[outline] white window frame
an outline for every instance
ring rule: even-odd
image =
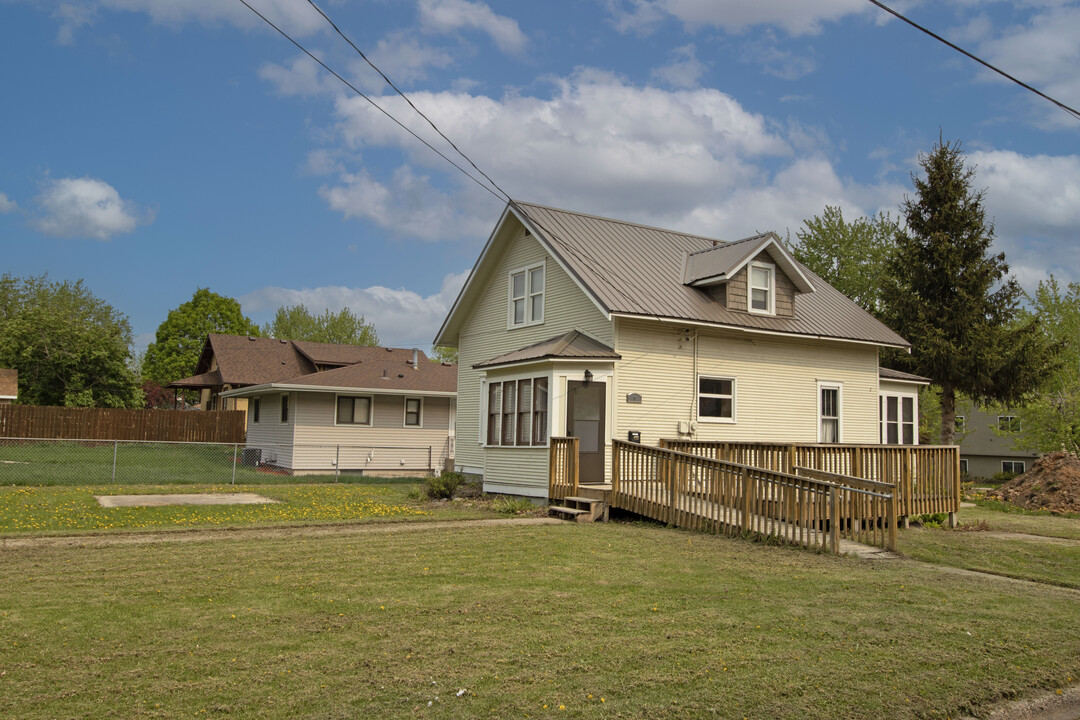
[[[954,415],[954,432],[958,434],[965,434],[967,430],[966,429],[966,415]]]
[[[775,315],[776,271],[776,265],[754,261],[747,266],[747,308],[750,313],[768,315]],[[757,309],[753,307],[753,294],[755,289],[767,289],[767,309]],[[766,270],[770,282],[768,288],[755,288],[753,281],[754,269]]]
[[[340,427],[374,427],[374,396],[362,394],[336,394],[334,401],[334,425]],[[368,421],[364,423],[352,422],[339,422],[339,404],[340,398],[349,398],[353,399],[364,398],[368,399],[369,403],[369,408]],[[355,418],[355,401],[353,410]]]
[[[959,462],[960,462],[960,470],[962,474],[969,474],[969,462],[967,458],[961,458]]]
[[[997,418],[997,429],[1001,432],[1012,434],[1018,434],[1022,432],[1021,420],[1019,416],[1013,415],[999,415]],[[1006,428],[1002,427],[1003,421],[1007,421],[1009,425],[1015,425],[1015,427]]]
[[[913,419],[911,420],[913,445],[919,445],[919,410],[918,395],[914,393],[892,392],[879,392],[879,444],[888,445],[887,436],[888,422],[887,418],[888,398],[893,397],[897,398],[897,405],[898,415],[897,419],[898,441],[897,445],[908,445],[903,442],[905,422],[903,418],[903,402],[906,397],[912,400]]]
[[[1017,474],[1023,474],[1026,470],[1026,461],[1014,460],[1003,460],[1001,463],[1002,472],[1011,472]],[[1005,467],[1006,463],[1013,465],[1013,470],[1006,470]],[[1019,466],[1019,470],[1014,469]]]
[[[827,389],[835,389],[837,392],[837,438],[836,443],[842,443],[844,426],[843,415],[843,383],[827,381],[817,381],[816,404],[816,418],[818,442],[825,444],[822,420],[824,419],[822,415],[822,390]]]
[[[424,397],[405,397],[403,404],[403,428],[423,428],[423,419]],[[417,424],[408,424],[408,405],[410,401],[417,401],[419,405],[417,412]]]
[[[544,375],[525,375],[496,379],[485,379],[482,383],[483,392],[482,411],[479,435],[479,445],[488,448],[541,448],[550,446],[552,409],[551,377]],[[529,442],[520,443],[518,425],[520,412],[518,388],[521,381],[530,381]],[[490,422],[492,414],[490,410],[490,393],[493,385],[499,385],[499,408],[495,414],[498,424],[497,443],[488,443]],[[512,443],[502,443],[506,431],[504,410],[505,406],[505,395],[508,385],[513,387],[514,399],[512,418]],[[547,385],[545,410],[537,411],[535,400],[538,380],[547,380]],[[544,418],[544,442],[536,442],[537,417],[540,413]]]
[[[736,377],[701,374],[697,379],[695,410],[698,421],[707,423],[726,424],[735,424],[737,420],[737,381]],[[702,397],[724,399],[731,399],[731,418],[702,415],[700,411]],[[719,380],[731,382],[731,395],[727,395],[701,392],[701,380]]]
[[[539,325],[544,323],[546,282],[547,277],[546,260],[508,271],[508,305],[507,326],[508,330],[524,327]],[[523,295],[519,296],[514,296],[514,277],[524,274]],[[523,322],[515,324],[515,303],[518,299],[524,304],[523,313]],[[539,290],[532,286],[533,271],[538,269],[542,271],[543,279]],[[540,297],[540,308],[539,317],[532,317],[533,298]]]

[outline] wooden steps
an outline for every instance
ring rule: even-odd
[[[549,507],[549,516],[580,522],[608,521],[608,503],[602,498],[573,496],[564,498],[561,505]]]

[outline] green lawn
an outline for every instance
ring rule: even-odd
[[[496,717],[945,718],[1036,689],[1074,684],[1080,670],[1077,593],[1052,586],[1006,586],[1001,579],[960,577],[907,561],[871,562],[636,524],[568,524],[455,530],[431,526],[389,534],[281,537],[140,545],[0,548],[0,670],[0,716],[25,718],[178,717]]]
[[[467,500],[435,505],[410,499],[407,494],[412,484],[390,483],[386,484],[330,484],[274,485],[258,487],[180,485],[142,486],[32,487],[20,486],[0,487],[0,535],[52,534],[91,531],[146,530],[207,527],[349,522],[412,521],[500,517],[487,503]],[[272,504],[102,508],[96,500],[97,495],[208,492],[236,492],[255,492],[281,502]]]
[[[1004,512],[985,507],[961,508],[958,518],[961,525],[978,525],[989,531],[951,530],[946,528],[912,529],[899,533],[899,548],[904,554],[921,561],[1080,589],[1080,519]],[[1019,533],[1038,537],[1020,539],[995,536],[994,532]]]

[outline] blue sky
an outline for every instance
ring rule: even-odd
[[[729,239],[767,230],[795,234],[803,219],[839,204],[848,217],[898,209],[918,159],[939,137],[962,140],[1013,273],[1028,290],[1051,272],[1066,283],[1080,278],[1080,124],[1052,105],[1004,81],[861,0],[605,0],[539,3],[456,0],[330,0],[324,10],[472,159],[515,198]],[[249,317],[264,323],[279,305],[303,302],[315,311],[348,307],[374,321],[382,343],[427,348],[503,206],[352,94],[235,0],[0,0],[3,111],[0,115],[0,240],[3,272],[79,280],[130,318],[141,350],[168,313],[202,287],[239,299]],[[906,0],[897,9],[1075,108],[1080,106],[1080,1]],[[251,0],[252,4],[417,132],[432,136],[304,0]]]

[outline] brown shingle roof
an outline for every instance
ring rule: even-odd
[[[217,369],[210,372],[204,373],[186,378],[180,379],[169,384],[167,387],[198,389],[208,387],[219,387],[223,385],[221,374]]]
[[[684,270],[687,254],[712,248],[714,239],[516,201],[510,209],[608,313],[693,321],[717,325],[808,336],[862,341],[882,345],[909,347],[908,342],[800,264],[796,265],[816,291],[798,297],[795,317],[770,316],[729,310],[702,290],[684,285]]]
[[[422,360],[413,368],[411,363],[402,362],[392,354],[384,352],[386,358],[315,373],[274,383],[274,385],[295,386],[329,390],[344,389],[369,390],[376,392],[452,393],[456,391],[457,379],[457,366]]]
[[[618,360],[622,358],[610,347],[593,338],[578,331],[574,330],[563,334],[476,364],[473,368],[485,368],[527,361],[545,359],[601,359]]]

